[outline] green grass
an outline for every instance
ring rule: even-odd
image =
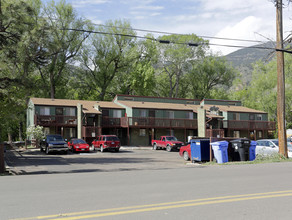
[[[287,162],[292,162],[292,158],[286,158],[279,154],[272,154],[274,155],[267,156],[257,155],[256,159],[253,161],[237,161],[224,163],[218,164],[214,158],[212,162],[201,163],[203,164],[201,165],[234,165],[251,164],[255,164],[270,163]]]

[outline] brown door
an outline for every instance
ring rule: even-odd
[[[155,125],[155,110],[149,110],[149,124],[153,129]]]
[[[64,123],[63,112],[63,108],[56,108],[56,119],[57,123],[62,124]]]

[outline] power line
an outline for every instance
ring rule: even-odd
[[[173,44],[181,44],[191,46],[196,46],[204,45],[204,43],[200,42],[191,42],[187,43],[183,42],[178,42],[166,40],[161,40],[154,38],[142,36],[128,34],[114,33],[104,32],[100,31],[96,31],[77,29],[73,29],[67,28],[69,29],[61,29],[64,30],[77,31],[82,32],[107,35],[121,36],[134,38],[145,39],[156,41],[160,43],[168,44],[172,43]],[[270,50],[279,51],[279,49],[269,47],[253,46],[234,45],[222,44],[208,43],[208,45],[219,46],[225,47],[242,48],[259,49],[263,49]],[[289,53],[292,53],[292,51],[282,50],[281,51]]]
[[[113,28],[118,28],[122,29],[138,31],[145,32],[165,34],[174,35],[180,35],[184,36],[188,34],[183,34],[168,32],[159,31],[149,30],[142,29],[130,28],[115,26],[99,24],[95,24],[93,25],[100,26]],[[198,37],[210,39],[226,40],[231,41],[237,41],[250,42],[259,43],[263,43],[263,41],[252,40],[244,39],[231,38],[215,37],[205,36],[201,35],[197,35]]]

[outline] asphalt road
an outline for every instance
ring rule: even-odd
[[[104,163],[103,166],[121,166],[121,169],[107,169],[103,168],[88,172],[53,172],[46,174],[33,173],[36,175],[0,176],[0,187],[2,191],[0,195],[0,219],[117,219],[223,219],[291,219],[292,213],[291,205],[292,201],[292,163],[251,164],[247,165],[220,165],[210,166],[188,165],[180,160],[173,162],[156,158],[156,155],[174,156],[177,153],[155,152],[149,151],[130,151],[131,157],[139,158],[145,156],[144,164],[135,162],[130,164],[138,168],[124,169],[126,163]],[[59,157],[74,157],[79,155],[63,155]],[[105,157],[110,156],[114,157],[119,154],[105,154]],[[99,164],[90,162],[95,166]],[[155,163],[158,167],[152,167]]]

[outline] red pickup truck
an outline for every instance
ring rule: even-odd
[[[177,150],[177,152],[184,143],[177,140],[177,138],[173,136],[162,136],[161,135],[160,140],[152,140],[152,145],[154,150],[156,150],[161,149],[159,148],[165,149],[169,152],[173,150]]]

